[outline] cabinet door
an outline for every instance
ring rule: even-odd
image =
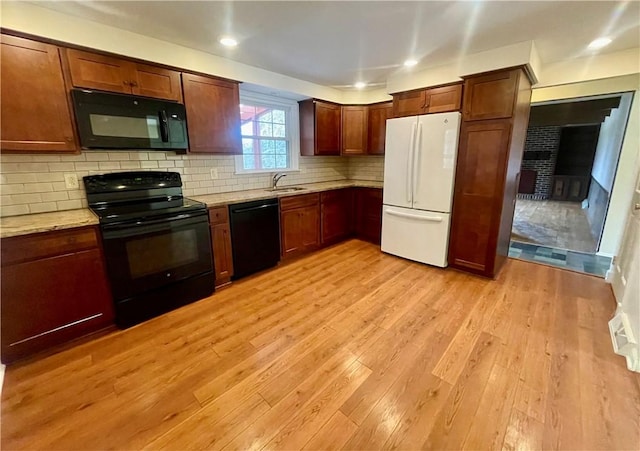
[[[238,84],[234,82],[183,73],[182,76],[189,142],[189,151],[193,153],[236,154],[242,154],[240,125],[239,96]]]
[[[367,148],[367,106],[342,106],[342,155],[362,155],[366,154]]]
[[[97,248],[3,267],[1,272],[2,332],[2,362],[7,363],[57,344],[65,342],[111,324],[113,319],[112,302],[105,275],[101,255]]]
[[[382,190],[371,188],[358,188],[356,191],[356,222],[355,226],[357,235],[361,238],[374,243],[379,244],[381,240],[382,210]]]
[[[426,111],[426,90],[422,89],[422,90],[411,91],[399,93],[393,95],[393,117],[403,117],[424,114]]]
[[[335,190],[322,193],[321,198],[321,243],[325,245],[340,241],[348,236],[351,230],[351,216],[352,198],[350,189],[343,189],[339,190]]]
[[[428,89],[426,95],[426,113],[437,113],[455,111],[459,111],[461,106],[462,92],[462,85],[460,84]]]
[[[509,120],[462,124],[457,166],[450,242],[449,263],[453,266],[491,277],[493,273],[498,235],[506,166],[511,126]]]
[[[320,241],[319,236],[319,215],[318,206],[317,204],[313,206],[309,206],[299,209],[301,233],[301,244],[304,251],[309,251],[318,247]]]
[[[78,149],[74,135],[70,108],[64,82],[58,47],[12,36],[0,35],[1,50],[0,55],[1,91],[0,113],[1,117],[1,137],[0,150],[33,152],[47,151],[60,152],[69,151],[73,152]]]
[[[368,108],[368,125],[367,130],[368,134],[367,145],[367,153],[374,155],[383,155],[385,152],[386,120],[393,116],[393,109],[392,102],[385,102],[387,103],[371,105]]]
[[[180,73],[172,70],[154,66],[137,63],[134,66],[135,74],[135,78],[132,85],[132,92],[137,95],[177,101],[182,102],[182,93],[180,77]]]
[[[463,113],[463,120],[467,121],[493,119],[508,118],[512,116],[518,78],[519,70],[511,70],[513,71],[503,72],[475,77],[470,78],[465,81],[464,89],[465,93]]]
[[[132,86],[135,81],[135,74],[134,63],[117,58],[73,49],[67,49],[66,52],[68,62],[73,86],[78,87],[130,94],[132,91]]]
[[[302,235],[302,229],[301,208],[281,211],[281,229],[282,257],[285,258],[290,257],[302,251],[302,244],[303,240]]]
[[[338,105],[316,101],[315,104],[315,155],[340,155],[341,143],[341,107]]]
[[[213,251],[215,275],[216,286],[219,286],[229,282],[233,274],[233,262],[231,248],[230,228],[228,223],[213,225],[211,228]]]

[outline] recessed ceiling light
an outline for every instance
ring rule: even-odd
[[[356,82],[354,85],[354,87],[358,89],[362,89],[366,87],[368,85],[364,82]]]
[[[602,48],[606,46],[612,42],[612,39],[611,39],[607,37],[602,37],[594,40],[588,45],[588,49],[592,50],[596,50]]]
[[[234,38],[228,37],[222,37],[219,42],[223,45],[229,47],[233,47],[237,46],[238,42]]]
[[[404,62],[404,66],[409,67],[410,67],[414,66],[418,64],[418,61],[413,59],[409,59]]]

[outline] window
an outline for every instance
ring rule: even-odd
[[[296,101],[258,94],[246,92],[241,92],[240,103],[242,146],[243,154],[236,156],[236,173],[271,172],[280,172],[298,170],[299,136],[298,111],[298,105]]]

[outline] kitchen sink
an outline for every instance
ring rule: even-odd
[[[273,192],[284,192],[282,193],[291,192],[304,190],[307,188],[299,187],[283,187],[281,188],[272,188],[266,189],[266,191]]]

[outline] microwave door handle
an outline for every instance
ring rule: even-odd
[[[160,125],[160,129],[162,142],[169,142],[169,130],[168,123],[167,114],[165,110],[161,110],[159,113]]]

